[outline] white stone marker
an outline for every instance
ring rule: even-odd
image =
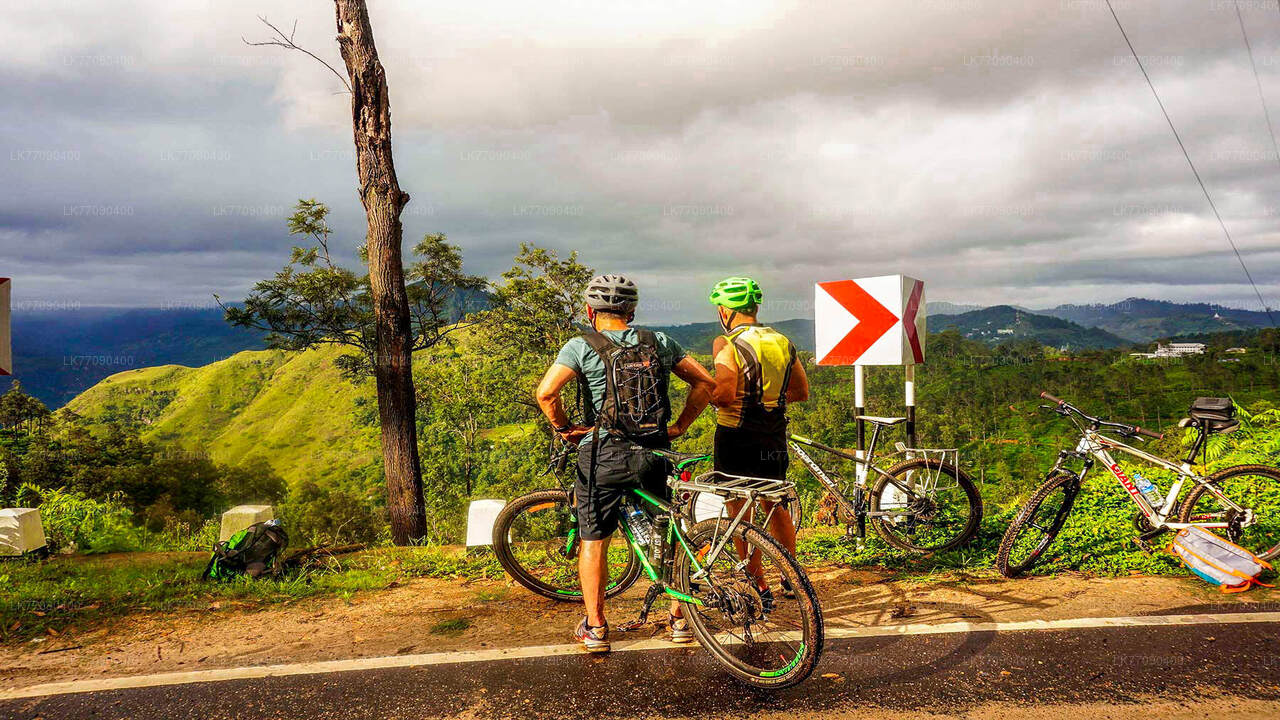
[[[227,541],[237,532],[257,523],[274,519],[272,505],[240,505],[222,514],[221,521],[220,541]]]
[[[506,505],[506,501],[498,499],[482,499],[472,501],[469,506],[466,542],[467,547],[486,546],[492,544],[493,525],[498,515]]]
[[[8,508],[0,510],[0,556],[17,556],[41,549],[47,545],[39,510],[31,508]]]

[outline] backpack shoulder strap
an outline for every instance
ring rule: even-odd
[[[788,387],[791,381],[793,369],[797,359],[797,351],[795,346],[787,337],[788,353],[788,358],[787,365],[780,388],[779,399],[779,407],[785,407]]]
[[[583,332],[581,336],[587,343],[601,358],[607,362],[609,351],[616,347],[616,343],[596,330],[588,330]]]
[[[645,345],[652,348],[657,349],[658,345],[657,337],[655,332],[646,328],[636,328],[638,344]]]

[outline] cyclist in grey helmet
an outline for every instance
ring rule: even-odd
[[[575,629],[575,636],[589,652],[608,652],[610,646],[604,610],[608,541],[618,528],[624,501],[635,486],[666,498],[669,494],[664,463],[646,448],[669,448],[671,440],[683,434],[708,404],[715,382],[707,371],[666,334],[631,326],[640,295],[634,282],[620,275],[608,274],[594,277],[583,292],[590,329],[565,343],[537,389],[538,404],[556,432],[568,442],[579,443],[577,478],[574,489],[580,536],[579,575],[587,614]],[[582,384],[585,409],[584,426],[571,426],[560,391],[575,378]],[[667,384],[671,373],[690,385],[689,395],[678,418],[672,423]],[[671,640],[690,643],[694,636],[674,601],[671,610]]]

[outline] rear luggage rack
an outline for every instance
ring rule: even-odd
[[[714,494],[725,498],[738,497],[749,499],[760,498],[775,500],[785,499],[788,491],[795,487],[795,482],[784,480],[733,475],[717,471],[710,471],[687,480],[673,479],[670,484],[675,490],[690,490]]]

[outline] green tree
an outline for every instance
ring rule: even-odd
[[[493,290],[490,309],[479,315],[479,334],[483,337],[489,352],[501,361],[508,370],[503,377],[496,378],[507,402],[521,405],[531,411],[537,409],[531,393],[537,378],[553,360],[560,347],[584,325],[582,293],[593,274],[592,269],[580,263],[576,251],[563,260],[553,251],[523,243],[511,269],[503,273],[501,281]]]
[[[403,544],[422,537],[426,531],[412,381],[408,397],[401,397],[400,372],[387,364],[408,364],[384,346],[387,335],[385,309],[378,309],[379,292],[372,281],[386,281],[375,273],[359,275],[335,262],[330,252],[331,227],[327,224],[328,206],[313,199],[300,201],[288,222],[290,234],[309,237],[314,245],[293,248],[289,264],[272,278],[257,283],[241,307],[224,307],[227,320],[233,324],[266,331],[269,347],[298,350],[328,343],[348,346],[358,351],[340,358],[340,366],[349,375],[372,374],[377,381],[387,499],[395,542]],[[443,234],[428,234],[412,250],[418,260],[404,270],[408,307],[406,348],[409,353],[433,347],[461,328],[462,310],[457,299],[482,290],[485,279],[463,273],[460,249],[449,244]],[[369,264],[368,243],[359,247],[360,258]],[[398,220],[394,264],[399,272]]]

